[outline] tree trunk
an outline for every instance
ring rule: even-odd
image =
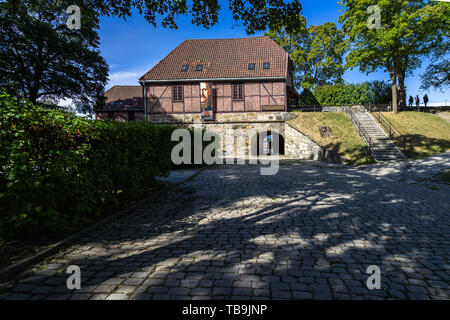
[[[38,93],[39,89],[35,87],[32,87],[29,92],[28,99],[28,100],[34,104],[36,104],[38,97]]]
[[[397,78],[395,73],[391,72],[390,73],[392,89],[392,110],[394,114],[396,114],[398,113],[397,94]]]
[[[399,101],[399,105],[401,108],[405,108],[406,106],[406,97],[405,80],[405,71],[402,70],[397,73],[398,83],[398,90],[399,96],[398,94]]]

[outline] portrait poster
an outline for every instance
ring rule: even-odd
[[[213,96],[213,92],[212,83],[208,82],[201,82],[200,84],[201,100],[201,110],[202,120],[207,121],[215,120],[214,119],[214,111]]]

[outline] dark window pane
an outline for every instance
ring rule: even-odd
[[[248,66],[248,70],[254,70],[255,68],[255,64],[254,63],[250,63]]]
[[[270,67],[270,63],[269,62],[265,62],[263,66],[263,69],[269,69]]]
[[[202,71],[203,67],[203,66],[204,65],[200,64],[196,66],[196,71]]]
[[[174,101],[178,102],[183,101],[183,87],[181,86],[174,86],[172,87],[172,91],[173,101]]]
[[[188,65],[183,65],[181,71],[187,71],[188,69]]]

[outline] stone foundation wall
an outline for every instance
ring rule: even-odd
[[[286,122],[284,131],[285,143],[285,153],[286,155],[304,160],[314,160],[318,161],[322,160],[323,156],[323,148],[317,144],[305,135],[287,123]]]
[[[263,122],[270,122],[285,121],[290,119],[293,117],[287,112],[280,111],[278,112],[240,112],[220,113],[216,113],[215,117],[215,121],[207,122],[202,122],[200,113],[192,113],[170,114],[149,114],[148,117],[149,121],[153,123],[164,124],[192,124],[213,125],[225,123],[233,123],[242,122],[246,123]]]
[[[250,133],[268,132],[278,133],[284,141],[284,154],[290,157],[305,160],[321,160],[322,148],[307,137],[286,123],[286,121],[291,120],[293,116],[287,112],[250,112],[246,113],[217,113],[215,121],[209,122],[202,122],[200,113],[170,114],[152,114],[148,115],[150,122],[161,124],[169,124],[187,127],[192,127],[204,129],[217,135],[220,140],[219,156],[243,155],[257,155],[251,152],[254,147],[258,142],[256,136]],[[238,139],[230,139],[230,132],[238,132],[239,136],[244,136],[244,149],[239,144]]]

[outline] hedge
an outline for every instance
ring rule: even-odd
[[[320,86],[316,87],[312,92],[306,88],[300,95],[300,105],[351,105],[371,103],[376,104],[381,104],[390,103],[391,99],[391,87],[383,81],[373,81],[371,82],[365,82],[358,84],[340,84]]]
[[[0,237],[9,239],[13,238],[56,237],[74,230],[101,217],[104,207],[119,206],[125,199],[134,199],[150,192],[157,183],[156,177],[166,174],[172,166],[170,158],[172,146],[170,139],[173,128],[166,126],[157,126],[141,122],[96,121],[75,116],[62,111],[36,106],[26,101],[20,101],[5,94],[0,94]]]

